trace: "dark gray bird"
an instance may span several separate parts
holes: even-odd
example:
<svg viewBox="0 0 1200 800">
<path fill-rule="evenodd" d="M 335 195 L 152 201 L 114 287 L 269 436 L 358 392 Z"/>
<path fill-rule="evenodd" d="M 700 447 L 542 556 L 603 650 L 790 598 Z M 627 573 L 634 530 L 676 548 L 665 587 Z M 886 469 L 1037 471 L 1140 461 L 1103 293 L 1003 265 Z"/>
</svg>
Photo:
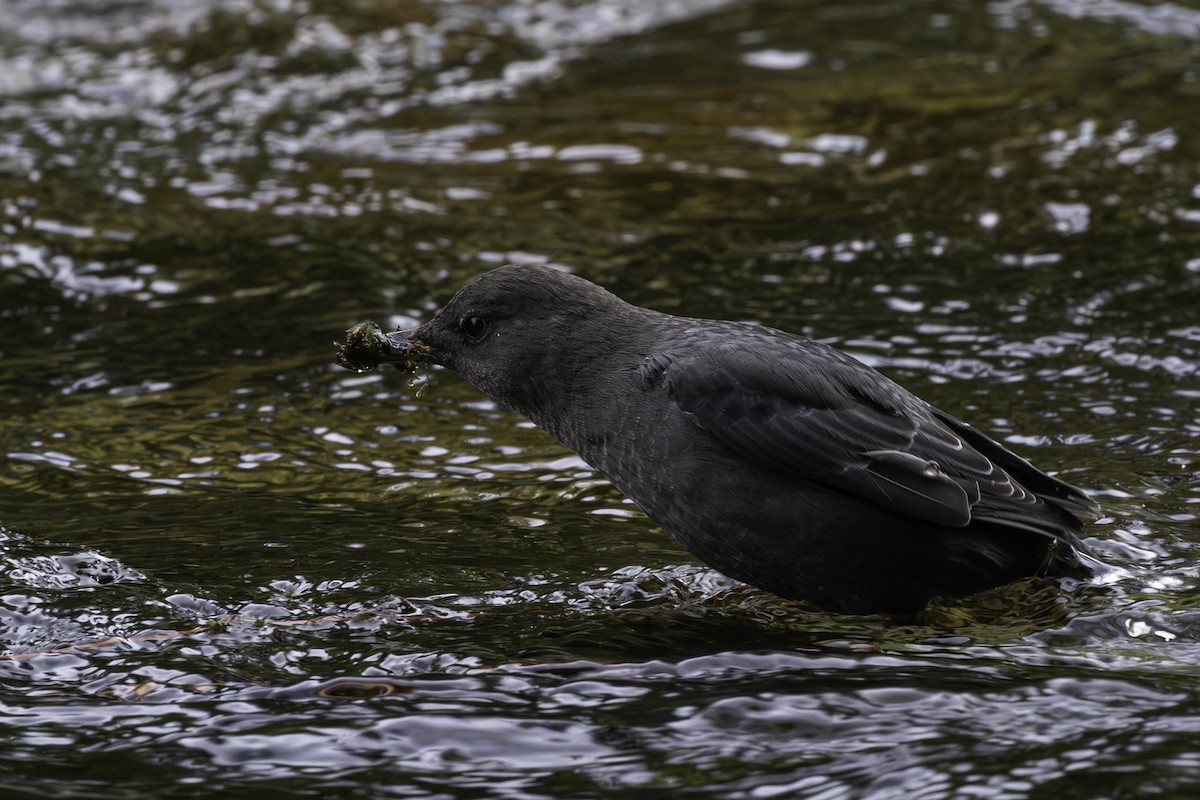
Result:
<svg viewBox="0 0 1200 800">
<path fill-rule="evenodd" d="M 914 613 L 935 596 L 963 596 L 1036 574 L 1087 576 L 1076 533 L 1098 508 L 1081 490 L 1043 473 L 981 432 L 926 403 L 875 370 L 824 344 L 782 331 L 747 324 L 679 317 L 631 305 L 580 277 L 537 266 L 504 266 L 463 287 L 441 311 L 400 345 L 408 357 L 443 364 L 497 401 L 528 417 L 586 460 L 699 559 L 727 575 L 787 598 L 808 600 L 828 610 L 845 613 Z"/>
</svg>

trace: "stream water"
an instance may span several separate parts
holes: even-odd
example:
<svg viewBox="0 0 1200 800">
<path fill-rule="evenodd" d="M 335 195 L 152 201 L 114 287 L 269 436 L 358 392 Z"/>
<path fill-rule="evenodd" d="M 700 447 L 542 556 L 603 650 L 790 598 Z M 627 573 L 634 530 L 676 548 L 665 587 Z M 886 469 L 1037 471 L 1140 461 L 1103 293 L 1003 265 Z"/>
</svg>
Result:
<svg viewBox="0 0 1200 800">
<path fill-rule="evenodd" d="M 0 0 L 0 652 L 0 792 L 6 797 L 660 798 L 1192 798 L 1200 787 L 1200 9 L 1166 1 L 839 2 L 680 0 Z M 632 302 L 682 314 L 757 321 L 835 343 L 1096 497 L 1105 510 L 1086 542 L 1114 571 L 1082 587 L 1031 580 L 906 618 L 833 616 L 747 588 L 702 567 L 576 456 L 446 371 L 350 373 L 333 365 L 334 341 L 359 320 L 404 327 L 427 319 L 462 283 L 504 262 L 552 263 L 601 283 Z"/>
</svg>

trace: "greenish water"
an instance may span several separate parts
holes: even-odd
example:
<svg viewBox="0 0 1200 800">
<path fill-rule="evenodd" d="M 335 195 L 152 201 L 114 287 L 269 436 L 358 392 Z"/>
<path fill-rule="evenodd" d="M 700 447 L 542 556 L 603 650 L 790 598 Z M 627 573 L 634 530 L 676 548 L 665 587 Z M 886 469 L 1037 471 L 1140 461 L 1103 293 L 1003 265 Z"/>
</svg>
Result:
<svg viewBox="0 0 1200 800">
<path fill-rule="evenodd" d="M 268 2 L 0 0 L 0 646 L 0 788 L 6 797 L 434 797 L 1191 798 L 1200 790 L 1200 465 L 1200 9 L 1173 3 L 518 2 Z M 1098 497 L 1106 511 L 1087 541 L 1115 570 L 1103 584 L 1071 587 L 1031 581 L 905 620 L 828 616 L 737 585 L 697 564 L 576 457 L 443 370 L 409 383 L 397 372 L 357 375 L 333 366 L 334 341 L 361 319 L 402 326 L 424 320 L 465 281 L 506 260 L 560 264 L 640 304 L 691 315 L 760 321 L 834 342 Z"/>
</svg>

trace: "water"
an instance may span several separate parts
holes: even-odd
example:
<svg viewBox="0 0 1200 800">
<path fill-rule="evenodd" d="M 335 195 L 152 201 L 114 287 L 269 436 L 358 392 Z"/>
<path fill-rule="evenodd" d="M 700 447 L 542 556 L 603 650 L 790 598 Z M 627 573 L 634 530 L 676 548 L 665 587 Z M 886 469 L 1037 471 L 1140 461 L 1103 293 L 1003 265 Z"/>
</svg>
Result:
<svg viewBox="0 0 1200 800">
<path fill-rule="evenodd" d="M 1200 791 L 1200 617 L 1197 613 L 1200 481 L 1200 128 L 1200 12 L 1183 4 L 667 2 L 259 2 L 6 0 L 0 9 L 0 617 L 4 796 L 117 798 L 206 796 L 439 797 L 1183 798 Z M 970 601 L 939 604 L 913 620 L 832 616 L 737 585 L 697 564 L 576 457 L 446 372 L 353 374 L 333 366 L 334 341 L 361 319 L 408 326 L 427 318 L 462 282 L 506 260 L 560 264 L 642 304 L 689 315 L 756 320 L 842 346 L 1098 497 L 1106 516 L 1088 528 L 1088 544 L 1116 570 L 1101 584 L 1070 587 L 1029 580 Z"/>
</svg>

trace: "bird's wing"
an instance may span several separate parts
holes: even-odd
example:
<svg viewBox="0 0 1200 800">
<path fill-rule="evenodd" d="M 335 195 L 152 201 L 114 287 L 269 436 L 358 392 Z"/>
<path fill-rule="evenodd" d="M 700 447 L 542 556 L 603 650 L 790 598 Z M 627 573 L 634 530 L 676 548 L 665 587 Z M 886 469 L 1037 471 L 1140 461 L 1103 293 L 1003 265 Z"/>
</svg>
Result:
<svg viewBox="0 0 1200 800">
<path fill-rule="evenodd" d="M 1039 498 L 942 421 L 930 406 L 863 364 L 819 343 L 790 337 L 784 341 L 755 333 L 740 340 L 689 350 L 686 355 L 662 357 L 657 373 L 670 399 L 698 425 L 723 444 L 758 465 L 812 480 L 906 515 L 941 525 L 960 527 L 970 524 L 974 509 L 1005 524 L 1048 533 L 1038 518 L 1048 510 Z"/>
<path fill-rule="evenodd" d="M 1044 501 L 1058 507 L 1080 520 L 1095 520 L 1100 514 L 1100 506 L 1081 490 L 1070 484 L 1041 472 L 1029 462 L 965 422 L 935 408 L 929 408 L 935 417 L 952 432 L 1029 490 L 1035 493 Z"/>
</svg>

